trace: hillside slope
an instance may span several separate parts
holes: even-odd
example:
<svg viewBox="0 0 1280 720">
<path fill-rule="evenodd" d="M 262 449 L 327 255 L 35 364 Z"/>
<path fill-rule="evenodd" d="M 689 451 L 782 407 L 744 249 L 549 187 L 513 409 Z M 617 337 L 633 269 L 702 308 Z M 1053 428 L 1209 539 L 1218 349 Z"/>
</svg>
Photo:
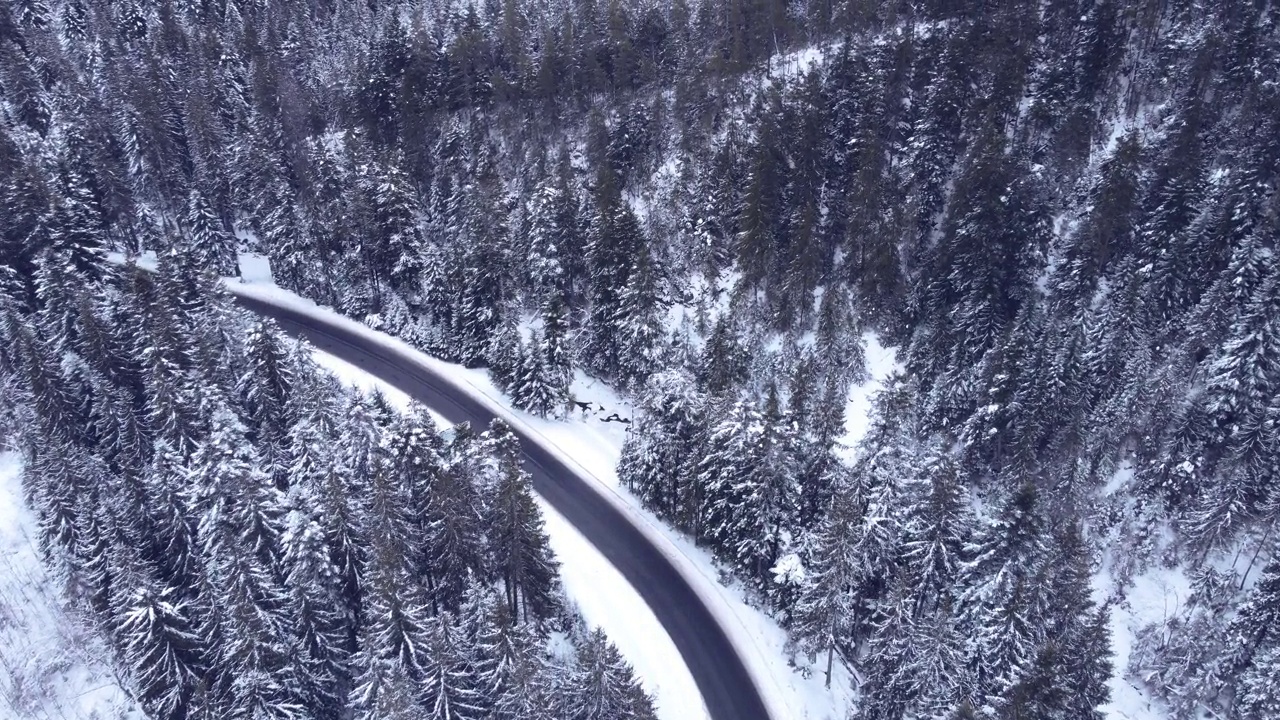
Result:
<svg viewBox="0 0 1280 720">
<path fill-rule="evenodd" d="M 19 1 L 0 9 L 2 236 L 0 294 L 11 307 L 40 308 L 46 284 L 92 276 L 100 249 L 154 249 L 225 275 L 240 244 L 265 252 L 281 284 L 455 362 L 486 369 L 517 406 L 548 416 L 564 412 L 577 369 L 633 397 L 637 411 L 618 477 L 657 515 L 707 549 L 789 631 L 797 655 L 854 669 L 850 713 L 860 719 L 923 717 L 1094 717 L 1133 689 L 1161 717 L 1260 720 L 1277 714 L 1277 532 L 1280 442 L 1280 86 L 1280 22 L 1271 2 L 1052 0 L 1048 2 L 612 2 L 222 3 Z M 904 372 L 884 383 L 856 448 L 840 448 L 851 390 L 865 380 L 865 332 L 893 348 Z"/>
</svg>

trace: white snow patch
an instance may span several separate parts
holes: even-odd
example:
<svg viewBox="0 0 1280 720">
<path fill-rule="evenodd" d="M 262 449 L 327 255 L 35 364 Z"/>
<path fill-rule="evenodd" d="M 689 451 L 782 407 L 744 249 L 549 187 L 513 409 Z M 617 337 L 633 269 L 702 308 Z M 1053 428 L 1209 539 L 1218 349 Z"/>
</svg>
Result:
<svg viewBox="0 0 1280 720">
<path fill-rule="evenodd" d="M 1131 586 L 1126 589 L 1116 588 L 1110 572 L 1112 558 L 1108 555 L 1101 570 L 1093 579 L 1095 593 L 1113 599 L 1109 627 L 1112 636 L 1113 672 L 1110 680 L 1111 700 L 1101 708 L 1106 717 L 1116 720 L 1166 720 L 1168 711 L 1159 700 L 1152 698 L 1140 687 L 1131 682 L 1126 676 L 1133 645 L 1138 631 L 1153 623 L 1159 623 L 1179 613 L 1192 592 L 1190 580 L 1180 567 L 1175 568 L 1153 567 L 1134 577 Z"/>
<path fill-rule="evenodd" d="M 1115 472 L 1104 487 L 1102 493 L 1104 497 L 1113 495 L 1130 483 L 1134 477 L 1135 470 L 1131 463 L 1125 463 Z"/>
<path fill-rule="evenodd" d="M 274 284 L 274 280 L 271 272 L 270 263 L 267 257 L 259 253 L 239 253 L 238 262 L 241 281 L 248 283 Z"/>
<path fill-rule="evenodd" d="M 875 395 L 883 389 L 888 378 L 902 369 L 894 348 L 883 345 L 875 333 L 868 332 L 864 336 L 866 365 L 869 377 L 864 383 L 851 388 L 845 413 L 845 435 L 837 441 L 838 453 L 844 460 L 851 460 L 858 442 L 864 437 L 868 429 Z"/>
<path fill-rule="evenodd" d="M 142 717 L 118 682 L 109 661 L 110 654 L 102 644 L 64 611 L 59 587 L 44 569 L 34 537 L 38 525 L 25 503 L 20 480 L 23 462 L 17 452 L 0 453 L 0 708 L 0 716 L 15 720 L 57 718 L 62 720 L 131 719 Z"/>
</svg>

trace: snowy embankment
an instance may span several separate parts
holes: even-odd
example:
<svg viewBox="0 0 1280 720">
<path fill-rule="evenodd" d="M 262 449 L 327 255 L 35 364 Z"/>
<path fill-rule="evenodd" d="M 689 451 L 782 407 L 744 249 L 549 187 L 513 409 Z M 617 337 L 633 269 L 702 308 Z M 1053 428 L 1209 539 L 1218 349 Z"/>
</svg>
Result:
<svg viewBox="0 0 1280 720">
<path fill-rule="evenodd" d="M 590 409 L 563 420 L 542 419 L 514 409 L 482 370 L 472 370 L 427 356 L 405 343 L 273 285 L 268 273 L 257 260 L 243 263 L 243 279 L 226 281 L 229 291 L 293 309 L 344 326 L 440 374 L 563 460 L 636 526 L 669 559 L 712 612 L 737 649 L 775 720 L 834 720 L 844 717 L 850 704 L 850 675 L 841 667 L 828 690 L 824 687 L 822 674 L 807 666 L 801 671 L 790 664 L 785 632 L 775 619 L 751 603 L 739 584 L 726 576 L 707 552 L 644 509 L 636 498 L 618 484 L 616 470 L 628 424 L 606 421 L 612 414 L 631 419 L 632 407 L 606 386 L 579 373 L 571 389 L 577 400 L 590 403 Z M 554 548 L 564 563 L 565 585 L 590 622 L 601 625 L 627 657 L 657 701 L 662 718 L 703 718 L 707 714 L 680 655 L 632 589 L 576 531 L 544 505 Z M 896 367 L 893 353 L 869 338 L 867 355 L 871 379 L 850 394 L 847 443 L 863 434 L 871 395 Z M 639 617 L 654 623 L 655 630 L 645 630 Z M 377 383 L 371 377 L 357 382 Z"/>
<path fill-rule="evenodd" d="M 43 565 L 36 545 L 37 523 L 25 505 L 21 487 L 22 461 L 15 451 L 0 453 L 0 717 L 16 720 L 77 720 L 142 718 L 113 674 L 106 648 L 90 633 L 85 631 L 64 611 L 60 589 Z"/>
<path fill-rule="evenodd" d="M 600 626 L 632 665 L 647 691 L 653 696 L 659 717 L 663 720 L 700 720 L 708 717 L 693 679 L 671 639 L 639 595 L 612 565 L 569 523 L 543 500 L 538 498 L 552 547 L 561 565 L 560 574 L 565 590 L 589 625 Z M 325 352 L 313 349 L 313 356 L 319 365 L 343 382 L 367 392 L 376 390 L 398 409 L 405 410 L 411 403 L 409 396 L 397 388 Z M 441 428 L 449 425 L 443 416 L 428 408 Z"/>
</svg>

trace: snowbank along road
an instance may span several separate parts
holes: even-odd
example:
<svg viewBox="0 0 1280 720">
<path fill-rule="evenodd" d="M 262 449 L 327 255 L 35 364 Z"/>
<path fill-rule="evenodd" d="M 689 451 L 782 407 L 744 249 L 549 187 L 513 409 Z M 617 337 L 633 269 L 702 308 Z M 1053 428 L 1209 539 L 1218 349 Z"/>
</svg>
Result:
<svg viewBox="0 0 1280 720">
<path fill-rule="evenodd" d="M 676 568 L 623 515 L 550 452 L 513 427 L 521 440 L 524 458 L 536 491 L 602 553 L 637 591 L 666 630 L 684 658 L 713 720 L 771 720 L 761 697 L 740 657 L 718 623 Z M 236 295 L 236 302 L 246 309 L 275 320 L 283 330 L 394 385 L 454 423 L 469 422 L 478 431 L 483 430 L 495 417 L 484 405 L 419 363 L 343 328 L 290 308 L 277 306 L 257 298 Z"/>
</svg>

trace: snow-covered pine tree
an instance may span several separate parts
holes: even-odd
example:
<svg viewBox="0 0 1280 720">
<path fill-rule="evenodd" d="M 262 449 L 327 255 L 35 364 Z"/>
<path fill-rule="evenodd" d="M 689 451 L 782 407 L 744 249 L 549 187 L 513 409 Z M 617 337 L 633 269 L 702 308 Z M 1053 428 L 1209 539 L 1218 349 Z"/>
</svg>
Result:
<svg viewBox="0 0 1280 720">
<path fill-rule="evenodd" d="M 191 252 L 196 259 L 199 267 L 211 270 L 220 276 L 233 276 L 238 274 L 235 239 L 224 228 L 222 223 L 199 190 L 192 190 L 188 196 L 184 217 L 184 227 Z"/>
<path fill-rule="evenodd" d="M 361 625 L 358 640 L 359 649 L 351 663 L 354 682 L 350 701 L 358 718 L 372 720 L 380 718 L 418 718 L 422 716 L 420 689 L 429 661 L 431 628 L 425 592 L 410 562 L 413 552 L 407 493 L 378 445 L 362 449 L 360 438 L 350 438 L 352 446 L 347 451 L 356 465 L 363 465 L 368 473 L 368 488 L 361 517 L 360 541 L 364 548 L 364 560 L 359 579 Z"/>
<path fill-rule="evenodd" d="M 632 669 L 598 627 L 587 636 L 579 649 L 577 667 L 573 675 L 574 690 L 569 700 L 568 717 L 572 720 L 652 720 L 656 714 L 651 702 L 636 680 Z"/>
<path fill-rule="evenodd" d="M 589 310 L 585 336 L 578 356 L 585 366 L 606 379 L 620 379 L 626 350 L 617 319 L 624 317 L 622 296 L 629 283 L 638 257 L 646 251 L 647 240 L 629 204 L 619 196 L 617 197 L 601 197 L 593 223 L 587 254 L 590 276 L 588 287 Z"/>
<path fill-rule="evenodd" d="M 187 598 L 194 587 L 199 570 L 199 550 L 194 526 L 183 495 L 186 476 L 183 466 L 183 460 L 164 440 L 158 440 L 154 446 L 151 459 L 140 480 L 147 494 L 151 515 L 147 520 L 152 532 L 141 547 L 143 559 L 151 563 L 164 586 L 174 589 L 178 598 Z"/>
<path fill-rule="evenodd" d="M 722 559 L 731 563 L 755 582 L 763 586 L 771 580 L 769 574 L 793 532 L 796 509 L 796 472 L 789 430 L 783 419 L 762 413 L 746 402 L 740 401 L 728 409 L 727 417 L 711 429 L 697 473 L 702 505 L 702 536 Z"/>
<path fill-rule="evenodd" d="M 485 716 L 483 706 L 485 699 L 476 688 L 477 680 L 468 659 L 468 649 L 462 646 L 464 640 L 451 613 L 443 612 L 436 616 L 430 625 L 421 688 L 422 702 L 427 720 L 479 720 Z"/>
<path fill-rule="evenodd" d="M 207 650 L 186 605 L 172 588 L 159 589 L 145 585 L 134 590 L 124 603 L 118 634 L 126 671 L 137 689 L 139 701 L 150 715 L 157 718 L 183 717 L 199 678 L 205 671 L 204 654 Z"/>
<path fill-rule="evenodd" d="M 1276 671 L 1280 668 L 1280 633 L 1276 629 L 1280 616 L 1280 561 L 1272 560 L 1264 569 L 1250 595 L 1228 627 L 1228 658 L 1232 665 L 1233 675 L 1234 704 L 1242 720 L 1260 720 L 1280 711 L 1280 697 L 1274 681 Z"/>
<path fill-rule="evenodd" d="M 502 583 L 506 602 L 513 620 L 540 623 L 550 617 L 557 605 L 554 585 L 557 575 L 557 563 L 552 554 L 541 516 L 534 501 L 530 478 L 521 465 L 519 441 L 510 428 L 500 420 L 495 420 L 488 431 L 486 439 L 496 464 L 496 483 L 487 502 L 486 528 L 489 541 L 491 570 Z"/>
<path fill-rule="evenodd" d="M 901 511 L 903 536 L 901 561 L 908 581 L 913 588 L 917 612 L 929 612 L 951 607 L 955 599 L 955 582 L 959 575 L 964 557 L 963 550 L 973 528 L 973 521 L 969 514 L 967 490 L 961 485 L 953 459 L 943 447 L 929 445 L 921 475 L 907 478 L 903 485 L 904 507 Z"/>
<path fill-rule="evenodd" d="M 682 371 L 667 371 L 651 375 L 640 398 L 639 407 L 642 413 L 635 423 L 624 444 L 618 470 L 619 481 L 638 496 L 645 505 L 662 517 L 671 519 L 679 528 L 696 536 L 702 534 L 703 505 L 696 473 L 707 413 L 706 401 L 698 391 L 693 377 Z"/>
<path fill-rule="evenodd" d="M 804 543 L 808 553 L 805 578 L 793 612 L 792 632 L 802 650 L 811 656 L 824 655 L 825 684 L 829 688 L 836 653 L 846 657 L 855 651 L 853 625 L 858 614 L 858 599 L 853 592 L 858 582 L 860 560 L 853 544 L 856 527 L 860 521 L 861 508 L 852 487 L 837 487 L 830 506 L 818 527 L 805 538 Z"/>
<path fill-rule="evenodd" d="M 995 702 L 1014 686 L 1030 668 L 1035 659 L 1042 638 L 1031 612 L 1043 590 L 1034 583 L 1047 557 L 1038 491 L 1032 485 L 1022 487 L 1006 500 L 997 513 L 964 548 L 967 559 L 961 567 L 963 589 L 957 606 L 962 632 L 970 633 L 971 640 L 966 653 L 972 680 L 967 696 L 978 708 Z"/>
<path fill-rule="evenodd" d="M 484 612 L 481 628 L 476 641 L 478 654 L 485 659 L 477 675 L 477 684 L 482 696 L 492 703 L 492 717 L 496 720 L 551 720 L 555 717 L 552 705 L 551 670 L 541 652 L 538 637 L 530 626 L 513 622 L 504 602 L 496 601 L 478 605 Z"/>
<path fill-rule="evenodd" d="M 267 318 L 256 322 L 249 330 L 246 346 L 249 368 L 238 384 L 238 391 L 247 409 L 249 438 L 262 454 L 269 472 L 283 490 L 288 479 L 286 449 L 288 432 L 293 420 L 288 416 L 295 379 L 295 370 L 290 361 L 289 352 L 275 323 Z"/>
<path fill-rule="evenodd" d="M 287 526 L 282 538 L 284 582 L 287 599 L 287 615 L 292 621 L 293 649 L 297 656 L 289 659 L 295 666 L 299 700 L 311 717 L 321 720 L 338 720 L 344 716 L 350 680 L 348 665 L 351 650 L 347 641 L 355 623 L 343 602 L 342 578 L 332 561 L 324 529 L 314 517 L 315 509 L 305 505 L 292 510 L 286 520 Z"/>
<path fill-rule="evenodd" d="M 556 371 L 544 353 L 548 347 L 541 334 L 534 330 L 528 343 L 524 343 L 519 374 L 511 390 L 513 400 L 517 406 L 541 417 L 555 416 L 563 413 L 568 397 L 567 387 L 563 384 L 567 378 L 562 370 Z"/>
</svg>

